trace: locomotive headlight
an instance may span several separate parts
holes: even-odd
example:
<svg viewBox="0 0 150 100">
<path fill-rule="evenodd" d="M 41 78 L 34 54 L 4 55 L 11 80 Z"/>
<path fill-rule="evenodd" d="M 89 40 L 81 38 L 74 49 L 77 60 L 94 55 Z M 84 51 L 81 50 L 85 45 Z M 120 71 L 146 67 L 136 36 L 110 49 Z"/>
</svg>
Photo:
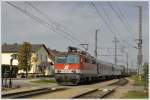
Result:
<svg viewBox="0 0 150 100">
<path fill-rule="evenodd" d="M 62 71 L 61 70 L 57 70 L 58 73 Z"/>
<path fill-rule="evenodd" d="M 76 70 L 72 70 L 73 73 L 76 73 Z"/>
<path fill-rule="evenodd" d="M 59 70 L 57 70 L 57 73 L 59 73 Z"/>
</svg>

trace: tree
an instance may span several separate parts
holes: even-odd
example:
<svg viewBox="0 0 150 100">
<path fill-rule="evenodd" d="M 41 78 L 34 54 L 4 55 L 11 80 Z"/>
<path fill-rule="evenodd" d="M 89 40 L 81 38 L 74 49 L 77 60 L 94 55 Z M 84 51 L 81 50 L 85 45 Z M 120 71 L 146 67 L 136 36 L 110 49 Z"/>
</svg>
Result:
<svg viewBox="0 0 150 100">
<path fill-rule="evenodd" d="M 26 71 L 26 78 L 28 78 L 28 72 L 31 68 L 31 58 L 32 48 L 30 44 L 31 43 L 25 42 L 21 45 L 18 56 L 19 68 L 20 69 Z"/>
<path fill-rule="evenodd" d="M 145 88 L 147 91 L 148 87 L 148 65 L 149 67 L 148 63 L 144 63 L 143 69 L 144 73 L 143 77 L 145 82 Z"/>
</svg>

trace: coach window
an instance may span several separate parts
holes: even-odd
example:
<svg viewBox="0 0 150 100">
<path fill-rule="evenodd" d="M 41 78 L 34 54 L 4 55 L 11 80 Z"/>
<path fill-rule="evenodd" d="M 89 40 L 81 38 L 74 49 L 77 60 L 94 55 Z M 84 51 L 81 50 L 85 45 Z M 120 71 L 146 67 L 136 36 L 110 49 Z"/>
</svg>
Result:
<svg viewBox="0 0 150 100">
<path fill-rule="evenodd" d="M 92 60 L 92 64 L 94 64 L 94 60 Z"/>
<path fill-rule="evenodd" d="M 96 61 L 94 60 L 92 60 L 92 64 L 96 64 Z"/>
<path fill-rule="evenodd" d="M 85 57 L 85 62 L 88 63 L 88 59 L 86 58 Z"/>
<path fill-rule="evenodd" d="M 38 59 L 38 54 L 36 54 L 36 58 Z"/>
<path fill-rule="evenodd" d="M 92 63 L 92 59 L 90 57 L 89 62 L 91 65 Z"/>
<path fill-rule="evenodd" d="M 42 60 L 42 53 L 41 55 L 41 62 Z"/>
<path fill-rule="evenodd" d="M 90 58 L 88 59 L 88 63 L 91 63 Z"/>
</svg>

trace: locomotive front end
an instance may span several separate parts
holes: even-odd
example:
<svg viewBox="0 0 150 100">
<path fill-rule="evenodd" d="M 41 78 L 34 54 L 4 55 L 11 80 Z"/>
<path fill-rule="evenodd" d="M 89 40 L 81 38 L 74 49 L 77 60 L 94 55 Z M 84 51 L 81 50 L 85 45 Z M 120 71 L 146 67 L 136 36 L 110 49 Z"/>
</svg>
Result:
<svg viewBox="0 0 150 100">
<path fill-rule="evenodd" d="M 75 85 L 79 84 L 80 80 L 80 57 L 77 55 L 60 55 L 62 56 L 57 56 L 55 60 L 55 66 L 54 64 L 55 68 L 55 78 L 57 83 L 61 85 Z"/>
</svg>

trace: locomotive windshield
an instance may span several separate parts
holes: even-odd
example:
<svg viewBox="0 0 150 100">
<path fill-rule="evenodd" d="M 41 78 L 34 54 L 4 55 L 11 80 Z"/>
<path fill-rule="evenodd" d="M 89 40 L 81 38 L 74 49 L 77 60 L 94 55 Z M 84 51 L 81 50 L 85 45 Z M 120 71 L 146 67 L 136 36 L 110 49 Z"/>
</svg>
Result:
<svg viewBox="0 0 150 100">
<path fill-rule="evenodd" d="M 73 63 L 79 63 L 79 56 L 73 55 L 68 55 L 67 59 L 67 63 L 70 63 L 68 64 Z"/>
<path fill-rule="evenodd" d="M 56 59 L 56 63 L 57 63 L 61 64 L 66 63 L 66 57 L 65 56 L 63 57 L 57 57 Z"/>
<path fill-rule="evenodd" d="M 59 64 L 67 63 L 70 64 L 79 63 L 79 56 L 75 55 L 67 55 L 69 56 L 65 56 L 61 57 L 63 56 L 59 57 L 56 57 L 56 63 Z"/>
</svg>

